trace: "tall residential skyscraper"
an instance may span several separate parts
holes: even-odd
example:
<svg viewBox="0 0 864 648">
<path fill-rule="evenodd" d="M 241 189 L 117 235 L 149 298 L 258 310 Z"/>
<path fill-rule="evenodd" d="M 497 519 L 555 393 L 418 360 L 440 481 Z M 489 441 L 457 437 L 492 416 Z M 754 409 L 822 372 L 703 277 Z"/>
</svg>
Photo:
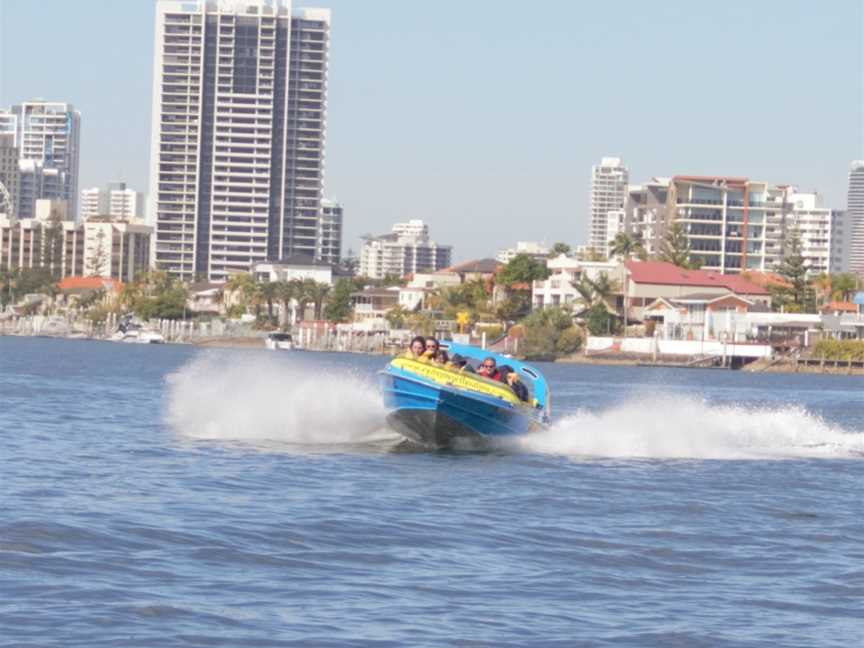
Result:
<svg viewBox="0 0 864 648">
<path fill-rule="evenodd" d="M 72 215 L 76 214 L 78 187 L 79 162 L 80 114 L 70 103 L 33 100 L 14 105 L 9 110 L 0 110 L 0 134 L 7 133 L 13 135 L 13 145 L 18 149 L 21 166 L 21 184 L 37 192 L 32 199 L 19 204 L 19 218 L 30 218 L 37 199 L 61 199 L 67 201 Z M 47 183 L 44 178 L 51 179 Z"/>
<path fill-rule="evenodd" d="M 20 188 L 20 173 L 18 155 L 18 150 L 14 145 L 14 136 L 10 134 L 0 134 L 0 186 L 0 213 L 13 219 L 17 213 L 17 205 Z"/>
<path fill-rule="evenodd" d="M 849 173 L 846 222 L 850 225 L 852 232 L 849 259 L 849 269 L 853 272 L 864 273 L 864 160 L 852 161 Z"/>
<path fill-rule="evenodd" d="M 231 273 L 251 270 L 253 263 L 298 254 L 315 255 L 321 209 L 330 17 L 327 9 L 299 9 L 292 13 L 290 0 L 159 0 L 156 11 L 150 201 L 156 228 L 155 263 L 173 276 L 187 279 L 200 275 L 213 280 L 226 280 Z"/>
<path fill-rule="evenodd" d="M 604 254 L 608 254 L 610 238 L 614 238 L 614 233 L 610 234 L 609 227 L 610 219 L 609 212 L 619 212 L 625 208 L 628 194 L 628 182 L 629 174 L 627 169 L 620 158 L 602 158 L 600 165 L 592 166 L 591 197 L 591 218 L 589 226 L 589 245 L 596 250 Z"/>
</svg>

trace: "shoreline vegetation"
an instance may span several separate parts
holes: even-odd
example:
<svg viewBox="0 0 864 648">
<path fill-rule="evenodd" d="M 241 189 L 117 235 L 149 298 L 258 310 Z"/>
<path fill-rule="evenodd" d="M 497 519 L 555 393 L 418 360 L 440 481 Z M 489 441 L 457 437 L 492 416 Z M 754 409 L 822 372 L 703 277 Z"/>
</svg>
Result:
<svg viewBox="0 0 864 648">
<path fill-rule="evenodd" d="M 796 373 L 864 376 L 864 360 L 856 357 L 836 358 L 814 355 L 797 358 L 787 357 L 760 359 L 747 364 L 736 370 L 750 373 Z M 645 367 L 730 369 L 723 367 L 709 367 L 695 362 L 688 356 L 659 356 L 655 359 L 637 354 L 618 353 L 593 353 L 587 355 L 583 351 L 557 358 L 552 361 L 561 364 Z M 265 337 L 261 335 L 247 336 L 228 335 L 203 337 L 194 339 L 173 341 L 168 344 L 184 344 L 204 348 L 265 349 Z M 82 339 L 96 341 L 111 341 L 106 338 L 74 335 L 10 332 L 0 330 L 0 337 L 37 337 L 61 339 Z M 349 350 L 325 349 L 307 349 L 302 352 L 349 352 L 393 356 L 393 349 Z"/>
</svg>

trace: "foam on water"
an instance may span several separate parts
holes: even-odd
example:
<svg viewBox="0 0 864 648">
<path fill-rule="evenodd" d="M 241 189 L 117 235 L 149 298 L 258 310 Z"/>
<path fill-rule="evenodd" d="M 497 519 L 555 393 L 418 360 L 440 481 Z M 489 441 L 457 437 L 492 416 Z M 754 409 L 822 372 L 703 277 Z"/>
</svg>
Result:
<svg viewBox="0 0 864 648">
<path fill-rule="evenodd" d="M 385 427 L 386 412 L 378 390 L 370 378 L 313 365 L 286 363 L 281 356 L 232 357 L 205 353 L 168 377 L 169 391 L 166 419 L 176 432 L 184 437 L 257 444 L 273 442 L 296 445 L 335 446 L 398 443 L 402 437 Z M 623 404 L 599 411 L 584 411 L 556 420 L 551 428 L 504 444 L 505 448 L 519 452 L 585 457 L 690 459 L 864 458 L 864 433 L 834 426 L 801 406 L 767 407 L 711 404 L 698 399 L 664 394 L 634 396 Z"/>
<path fill-rule="evenodd" d="M 667 395 L 655 396 L 632 400 L 601 412 L 583 411 L 559 420 L 548 430 L 521 438 L 517 444 L 521 449 L 531 452 L 572 456 L 628 458 L 724 459 L 827 458 L 864 457 L 864 433 L 850 431 L 831 425 L 804 408 L 796 406 L 773 408 L 738 405 L 712 405 L 700 400 Z"/>
<path fill-rule="evenodd" d="M 287 365 L 279 357 L 257 356 L 253 358 L 227 357 L 215 354 L 204 354 L 167 377 L 169 389 L 166 419 L 177 433 L 190 438 L 250 442 L 274 442 L 317 445 L 372 443 L 392 438 L 394 434 L 382 429 L 385 413 L 378 391 L 373 384 L 349 373 L 307 366 Z"/>
</svg>

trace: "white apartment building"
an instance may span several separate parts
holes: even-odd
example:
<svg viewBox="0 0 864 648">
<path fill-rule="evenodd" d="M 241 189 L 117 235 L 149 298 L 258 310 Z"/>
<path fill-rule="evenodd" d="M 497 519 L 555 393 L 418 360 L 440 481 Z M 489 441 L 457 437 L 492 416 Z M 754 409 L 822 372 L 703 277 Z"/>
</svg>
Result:
<svg viewBox="0 0 864 648">
<path fill-rule="evenodd" d="M 316 248 L 316 258 L 321 261 L 332 264 L 338 264 L 341 259 L 341 254 L 343 223 L 343 206 L 334 200 L 323 199 L 321 217 L 319 221 Z"/>
<path fill-rule="evenodd" d="M 145 225 L 113 220 L 109 217 L 93 217 L 80 225 L 84 233 L 83 241 L 84 245 L 83 270 L 86 276 L 110 277 L 125 282 L 130 282 L 140 273 L 149 270 L 150 250 L 153 228 Z"/>
<path fill-rule="evenodd" d="M 452 246 L 438 244 L 430 239 L 427 225 L 421 220 L 412 220 L 406 223 L 398 223 L 393 226 L 391 233 L 379 236 L 366 237 L 361 248 L 359 274 L 372 279 L 381 279 L 389 275 L 400 277 L 410 273 L 442 270 L 451 264 Z"/>
<path fill-rule="evenodd" d="M 609 236 L 609 212 L 624 210 L 627 199 L 629 172 L 620 158 L 610 157 L 604 157 L 599 165 L 592 166 L 591 193 L 590 203 L 589 246 L 604 255 L 608 255 L 610 241 L 615 235 Z"/>
<path fill-rule="evenodd" d="M 251 270 L 254 264 L 300 254 L 315 256 L 321 213 L 330 19 L 327 9 L 292 9 L 290 0 L 164 0 L 157 3 L 154 56 L 153 113 L 151 152 L 151 222 L 156 223 L 155 264 L 175 277 L 189 279 L 200 274 L 214 281 L 226 280 L 231 273 Z"/>
<path fill-rule="evenodd" d="M 667 222 L 680 222 L 687 236 L 693 258 L 700 260 L 703 269 L 731 273 L 747 270 L 771 271 L 782 259 L 787 205 L 786 200 L 787 187 L 775 186 L 745 178 L 710 176 L 675 176 L 670 181 L 667 199 Z"/>
<path fill-rule="evenodd" d="M 851 237 L 849 255 L 849 270 L 860 274 L 864 272 L 864 160 L 852 161 L 849 172 L 847 200 L 847 221 L 851 230 Z"/>
<path fill-rule="evenodd" d="M 131 281 L 139 273 L 149 270 L 150 243 L 153 231 L 151 227 L 95 218 L 85 223 L 77 223 L 71 219 L 64 219 L 55 223 L 44 217 L 23 219 L 0 217 L 0 267 L 26 268 L 49 267 L 61 277 L 74 276 L 97 276 L 110 277 L 123 281 Z M 39 213 L 55 211 L 61 205 L 65 206 L 65 201 L 39 200 Z M 56 254 L 49 249 L 50 228 L 60 227 L 60 239 Z"/>
<path fill-rule="evenodd" d="M 14 105 L 10 109 L 0 110 L 0 134 L 12 134 L 13 146 L 18 149 L 22 184 L 26 185 L 35 195 L 26 199 L 22 206 L 19 200 L 18 217 L 30 218 L 37 199 L 62 199 L 68 201 L 72 214 L 77 210 L 80 143 L 80 114 L 71 103 L 33 100 Z M 52 181 L 46 182 L 43 175 Z M 33 174 L 41 177 L 27 177 Z"/>
<path fill-rule="evenodd" d="M 533 258 L 540 259 L 545 259 L 550 253 L 550 249 L 545 243 L 530 241 L 517 241 L 515 248 L 510 248 L 499 251 L 496 256 L 496 260 L 505 265 L 518 255 L 527 255 Z"/>
<path fill-rule="evenodd" d="M 786 200 L 790 208 L 786 213 L 786 229 L 787 237 L 796 235 L 800 238 L 801 254 L 810 275 L 829 272 L 831 267 L 832 231 L 832 220 L 834 212 L 830 209 L 823 206 L 822 196 L 814 192 L 799 192 L 791 187 L 786 196 Z"/>
<path fill-rule="evenodd" d="M 144 215 L 144 201 L 141 193 L 128 188 L 124 182 L 113 182 L 102 188 L 91 188 L 82 190 L 80 199 L 79 214 L 79 220 L 85 220 L 97 216 L 109 216 L 117 220 L 138 221 L 143 221 Z"/>
<path fill-rule="evenodd" d="M 574 286 L 583 276 L 595 282 L 602 274 L 606 274 L 610 281 L 615 282 L 620 286 L 624 271 L 624 266 L 618 261 L 581 261 L 565 255 L 561 255 L 547 261 L 547 267 L 551 274 L 546 280 L 534 281 L 532 287 L 532 302 L 533 308 L 539 308 L 568 305 L 580 299 L 580 295 Z"/>
</svg>

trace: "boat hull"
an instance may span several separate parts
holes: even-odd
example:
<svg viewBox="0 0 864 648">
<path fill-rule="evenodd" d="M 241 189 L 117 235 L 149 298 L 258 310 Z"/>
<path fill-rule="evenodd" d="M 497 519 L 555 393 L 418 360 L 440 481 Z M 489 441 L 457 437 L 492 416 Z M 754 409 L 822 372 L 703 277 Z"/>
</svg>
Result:
<svg viewBox="0 0 864 648">
<path fill-rule="evenodd" d="M 432 448 L 469 448 L 484 444 L 491 440 L 520 435 L 542 427 L 535 412 L 528 406 L 518 405 L 494 396 L 471 392 L 440 384 L 396 370 L 385 370 L 380 376 L 385 405 L 392 410 L 387 418 L 389 425 L 398 432 L 415 443 Z"/>
</svg>

